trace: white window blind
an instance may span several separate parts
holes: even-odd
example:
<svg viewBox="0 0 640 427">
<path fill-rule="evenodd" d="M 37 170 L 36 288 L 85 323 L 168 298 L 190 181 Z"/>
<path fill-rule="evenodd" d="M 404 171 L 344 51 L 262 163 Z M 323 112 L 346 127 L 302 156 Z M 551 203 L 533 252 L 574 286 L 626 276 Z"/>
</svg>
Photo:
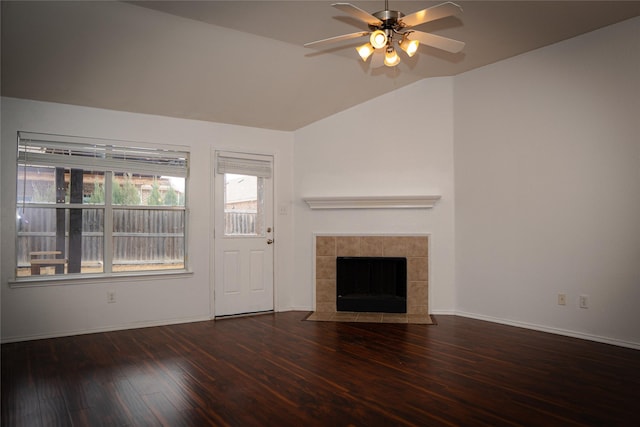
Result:
<svg viewBox="0 0 640 427">
<path fill-rule="evenodd" d="M 145 173 L 186 178 L 188 169 L 188 152 L 168 149 L 135 147 L 125 145 L 131 143 L 78 137 L 53 135 L 24 132 L 18 132 L 18 162 L 27 165 L 54 166 L 58 167 L 83 168 L 96 171 L 127 171 L 134 170 L 138 173 Z"/>
<path fill-rule="evenodd" d="M 222 174 L 227 173 L 243 175 L 248 175 L 266 178 L 272 178 L 272 166 L 273 160 L 271 156 L 219 151 L 216 154 L 216 169 L 217 173 Z"/>
</svg>

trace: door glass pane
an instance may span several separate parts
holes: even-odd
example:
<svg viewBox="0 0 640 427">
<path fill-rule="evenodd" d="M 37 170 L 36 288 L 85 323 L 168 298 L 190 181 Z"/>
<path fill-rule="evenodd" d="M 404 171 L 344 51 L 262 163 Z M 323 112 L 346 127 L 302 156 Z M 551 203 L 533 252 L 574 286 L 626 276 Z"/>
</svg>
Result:
<svg viewBox="0 0 640 427">
<path fill-rule="evenodd" d="M 225 236 L 264 237 L 264 178 L 248 175 L 231 174 L 225 173 L 224 198 Z"/>
</svg>

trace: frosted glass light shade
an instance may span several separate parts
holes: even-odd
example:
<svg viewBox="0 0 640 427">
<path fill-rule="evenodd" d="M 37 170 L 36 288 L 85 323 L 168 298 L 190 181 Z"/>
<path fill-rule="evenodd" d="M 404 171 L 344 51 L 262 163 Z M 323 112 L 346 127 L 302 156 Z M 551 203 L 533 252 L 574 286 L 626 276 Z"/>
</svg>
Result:
<svg viewBox="0 0 640 427">
<path fill-rule="evenodd" d="M 372 43 L 367 43 L 363 45 L 356 48 L 357 51 L 363 61 L 366 61 L 373 53 L 375 49 L 374 48 L 371 44 Z"/>
<path fill-rule="evenodd" d="M 419 45 L 419 41 L 417 40 L 410 40 L 406 37 L 405 37 L 400 41 L 399 45 L 401 49 L 405 51 L 408 56 L 410 57 L 414 56 L 417 51 Z"/>
<path fill-rule="evenodd" d="M 389 48 L 385 54 L 384 64 L 387 66 L 392 67 L 398 65 L 400 61 L 400 59 L 396 52 L 393 48 Z"/>
<path fill-rule="evenodd" d="M 387 43 L 387 36 L 384 32 L 380 30 L 375 30 L 377 31 L 372 32 L 370 38 L 370 42 L 373 47 L 377 49 L 384 47 Z"/>
</svg>

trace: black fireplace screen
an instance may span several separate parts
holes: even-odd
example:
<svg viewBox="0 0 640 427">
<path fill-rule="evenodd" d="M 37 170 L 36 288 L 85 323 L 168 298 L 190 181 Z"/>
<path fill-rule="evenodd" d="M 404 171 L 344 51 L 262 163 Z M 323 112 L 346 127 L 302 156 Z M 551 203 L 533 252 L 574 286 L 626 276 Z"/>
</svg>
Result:
<svg viewBox="0 0 640 427">
<path fill-rule="evenodd" d="M 337 280 L 337 311 L 370 312 L 406 313 L 407 279 L 407 258 L 395 257 L 337 257 Z"/>
</svg>

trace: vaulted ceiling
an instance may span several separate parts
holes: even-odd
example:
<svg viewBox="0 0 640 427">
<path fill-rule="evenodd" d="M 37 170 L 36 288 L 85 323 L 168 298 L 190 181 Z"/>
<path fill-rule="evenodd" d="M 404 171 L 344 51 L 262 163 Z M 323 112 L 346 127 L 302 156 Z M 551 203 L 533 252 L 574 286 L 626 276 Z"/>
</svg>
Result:
<svg viewBox="0 0 640 427">
<path fill-rule="evenodd" d="M 421 25 L 418 29 L 467 42 L 465 49 L 457 55 L 422 46 L 414 58 L 402 57 L 402 63 L 396 68 L 371 68 L 369 63 L 362 62 L 353 48 L 364 42 L 360 39 L 342 42 L 321 50 L 303 48 L 305 42 L 367 29 L 365 25 L 332 7 L 332 1 L 73 1 L 6 1 L 2 0 L 2 95 L 6 96 L 282 130 L 294 130 L 400 87 L 428 77 L 452 76 L 640 15 L 640 1 L 459 1 L 463 14 Z M 390 0 L 389 7 L 407 14 L 442 2 Z M 350 2 L 371 13 L 384 9 L 384 0 Z"/>
</svg>

